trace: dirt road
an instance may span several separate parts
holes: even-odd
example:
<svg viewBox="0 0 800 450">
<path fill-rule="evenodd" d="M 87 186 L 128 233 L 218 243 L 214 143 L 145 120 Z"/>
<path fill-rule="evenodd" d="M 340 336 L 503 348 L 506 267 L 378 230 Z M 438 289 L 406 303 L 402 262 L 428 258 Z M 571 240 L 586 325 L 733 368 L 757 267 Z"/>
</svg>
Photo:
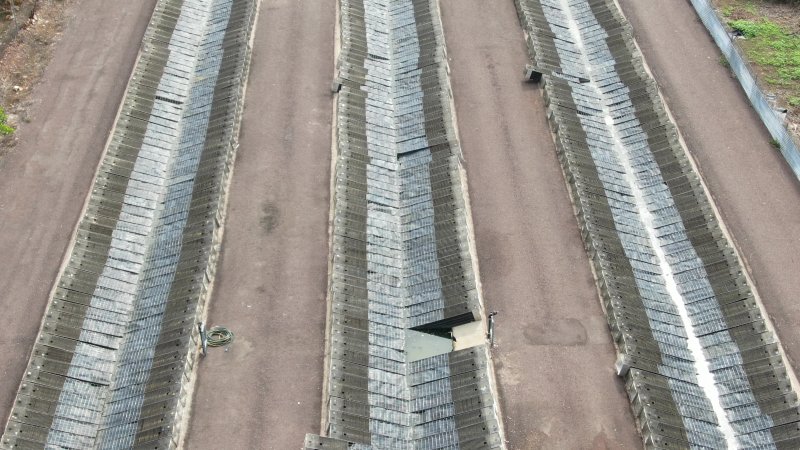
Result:
<svg viewBox="0 0 800 450">
<path fill-rule="evenodd" d="M 209 311 L 209 323 L 229 326 L 237 335 L 228 351 L 213 348 L 200 364 L 187 447 L 193 449 L 299 449 L 307 432 L 319 432 L 325 331 L 327 268 L 332 96 L 329 89 L 333 74 L 334 2 L 263 0 L 257 28 L 238 155 L 234 172 L 221 259 Z"/>
<path fill-rule="evenodd" d="M 615 354 L 567 192 L 545 116 L 543 101 L 537 87 L 522 83 L 522 70 L 528 58 L 513 1 L 443 0 L 442 9 L 462 146 L 465 153 L 477 247 L 487 310 L 498 310 L 495 355 L 502 409 L 510 449 L 559 448 L 637 448 L 641 446 L 620 380 L 612 372 Z"/>
<path fill-rule="evenodd" d="M 661 89 L 707 185 L 737 245 L 749 266 L 754 282 L 791 362 L 797 371 L 800 362 L 800 310 L 797 306 L 797 294 L 800 290 L 800 278 L 796 275 L 800 262 L 800 185 L 779 153 L 769 143 L 770 138 L 731 72 L 719 63 L 719 52 L 688 1 L 674 2 L 642 2 L 631 0 L 621 0 L 624 12 L 633 25 L 636 37 Z"/>
<path fill-rule="evenodd" d="M 31 122 L 18 125 L 18 145 L 0 159 L 0 308 L 0 324 L 4 337 L 0 342 L 0 423 L 5 424 L 26 365 L 48 300 L 48 296 L 77 221 L 135 61 L 141 40 L 156 0 L 135 1 L 111 0 L 83 0 L 74 4 L 61 39 L 55 46 L 53 58 L 41 82 L 32 93 Z"/>
</svg>

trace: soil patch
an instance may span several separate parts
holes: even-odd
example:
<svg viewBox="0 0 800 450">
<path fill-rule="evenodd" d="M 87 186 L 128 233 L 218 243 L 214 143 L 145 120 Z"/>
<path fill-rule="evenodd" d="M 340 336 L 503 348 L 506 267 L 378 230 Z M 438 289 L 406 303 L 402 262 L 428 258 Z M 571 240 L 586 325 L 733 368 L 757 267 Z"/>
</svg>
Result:
<svg viewBox="0 0 800 450">
<path fill-rule="evenodd" d="M 30 103 L 30 92 L 40 79 L 52 55 L 52 48 L 63 29 L 66 18 L 65 10 L 77 0 L 15 0 L 16 25 L 5 4 L 0 9 L 0 105 L 8 115 L 8 124 L 14 128 L 21 122 L 29 122 L 28 110 Z M 0 137 L 0 158 L 17 143 L 15 134 Z"/>
</svg>

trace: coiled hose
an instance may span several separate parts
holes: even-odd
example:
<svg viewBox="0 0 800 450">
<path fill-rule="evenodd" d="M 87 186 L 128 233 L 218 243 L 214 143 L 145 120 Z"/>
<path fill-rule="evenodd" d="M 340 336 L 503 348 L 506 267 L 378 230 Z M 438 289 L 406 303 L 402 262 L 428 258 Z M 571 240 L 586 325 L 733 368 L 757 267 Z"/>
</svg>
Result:
<svg viewBox="0 0 800 450">
<path fill-rule="evenodd" d="M 210 329 L 209 329 L 206 335 L 207 337 L 207 345 L 210 347 L 218 347 L 226 345 L 232 342 L 234 338 L 234 333 L 225 327 L 223 326 L 216 326 Z"/>
</svg>

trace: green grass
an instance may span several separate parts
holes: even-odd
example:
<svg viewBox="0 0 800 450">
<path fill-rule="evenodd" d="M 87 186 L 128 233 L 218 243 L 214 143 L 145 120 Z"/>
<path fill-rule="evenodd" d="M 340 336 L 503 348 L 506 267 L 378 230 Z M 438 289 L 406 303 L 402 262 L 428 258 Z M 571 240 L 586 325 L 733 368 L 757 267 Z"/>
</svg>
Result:
<svg viewBox="0 0 800 450">
<path fill-rule="evenodd" d="M 773 68 L 775 72 L 765 77 L 768 83 L 783 86 L 793 86 L 800 80 L 800 36 L 792 34 L 777 24 L 765 19 L 760 21 L 742 20 L 729 21 L 731 28 L 741 33 L 746 39 L 744 47 L 749 59 L 760 66 Z"/>
<path fill-rule="evenodd" d="M 745 20 L 736 20 L 728 22 L 731 28 L 743 34 L 746 38 L 765 37 L 772 37 L 779 36 L 784 33 L 780 26 L 768 20 L 757 21 Z"/>
<path fill-rule="evenodd" d="M 0 109 L 0 135 L 9 135 L 13 133 L 15 129 L 7 124 L 7 116 L 5 112 L 1 106 Z"/>
</svg>

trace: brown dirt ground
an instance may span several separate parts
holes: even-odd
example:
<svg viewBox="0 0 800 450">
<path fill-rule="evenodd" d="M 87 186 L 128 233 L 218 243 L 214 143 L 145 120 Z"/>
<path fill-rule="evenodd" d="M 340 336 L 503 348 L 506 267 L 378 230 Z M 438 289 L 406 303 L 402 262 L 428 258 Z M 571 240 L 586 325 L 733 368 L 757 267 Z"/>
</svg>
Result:
<svg viewBox="0 0 800 450">
<path fill-rule="evenodd" d="M 37 2 L 30 19 L 20 23 L 21 30 L 10 43 L 0 43 L 0 104 L 6 111 L 9 117 L 9 124 L 15 128 L 20 121 L 29 122 L 28 110 L 30 103 L 29 92 L 38 83 L 52 55 L 52 44 L 59 38 L 65 22 L 65 10 L 75 0 L 46 0 Z M 14 134 L 0 138 L 0 157 L 17 142 L 16 136 Z M 13 23 L 7 15 L 0 23 L 0 34 L 8 28 L 13 27 Z"/>
<path fill-rule="evenodd" d="M 225 349 L 210 349 L 208 356 L 199 362 L 186 448 L 194 450 L 217 449 L 250 449 L 283 450 L 300 448 L 306 433 L 319 433 L 323 383 L 328 262 L 328 228 L 332 109 L 331 80 L 333 76 L 335 1 L 262 0 L 255 36 L 238 152 L 231 182 L 223 242 L 208 312 L 208 325 L 226 325 L 236 333 L 236 340 Z"/>
</svg>

